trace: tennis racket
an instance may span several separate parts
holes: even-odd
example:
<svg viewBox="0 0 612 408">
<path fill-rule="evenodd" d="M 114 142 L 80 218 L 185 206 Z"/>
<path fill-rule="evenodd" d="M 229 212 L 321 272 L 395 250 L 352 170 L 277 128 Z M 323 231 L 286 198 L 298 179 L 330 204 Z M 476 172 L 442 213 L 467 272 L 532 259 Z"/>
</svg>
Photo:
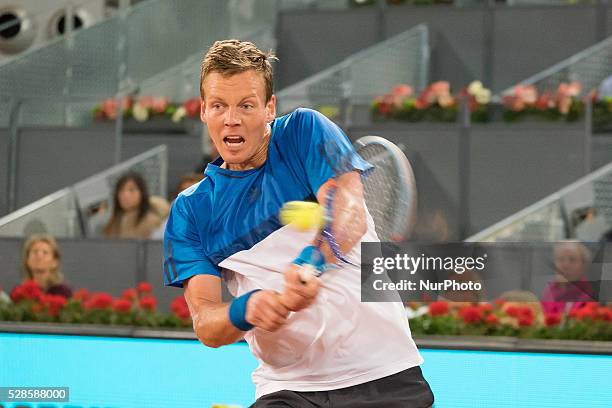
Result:
<svg viewBox="0 0 612 408">
<path fill-rule="evenodd" d="M 363 192 L 366 206 L 374 221 L 376 232 L 379 239 L 384 242 L 392 241 L 396 242 L 408 239 L 412 232 L 416 218 L 417 192 L 413 172 L 408 160 L 400 148 L 391 142 L 379 136 L 365 136 L 355 142 L 354 147 L 358 155 L 375 167 L 367 172 L 359 181 L 363 186 Z M 339 262 L 351 263 L 340 250 L 336 237 L 340 233 L 353 230 L 357 221 L 345 218 L 340 225 L 334 225 L 335 235 L 331 227 L 334 219 L 342 209 L 334 204 L 350 205 L 355 191 L 361 191 L 361 187 L 351 186 L 346 187 L 335 186 L 327 200 L 325 209 L 326 219 L 319 233 L 318 248 L 326 241 Z M 346 153 L 346 149 L 339 148 L 337 144 L 329 142 L 322 151 L 337 177 L 353 169 L 352 161 L 354 155 Z M 322 273 L 309 263 L 304 263 L 301 273 L 302 280 L 306 281 Z M 361 195 L 354 198 L 361 200 Z"/>
<path fill-rule="evenodd" d="M 364 136 L 354 143 L 355 149 L 360 156 L 374 166 L 373 171 L 362 180 L 367 208 L 373 217 L 378 238 L 383 242 L 399 242 L 410 238 L 416 221 L 417 203 L 417 192 L 415 178 L 409 161 L 401 149 L 390 141 L 379 136 Z"/>
</svg>

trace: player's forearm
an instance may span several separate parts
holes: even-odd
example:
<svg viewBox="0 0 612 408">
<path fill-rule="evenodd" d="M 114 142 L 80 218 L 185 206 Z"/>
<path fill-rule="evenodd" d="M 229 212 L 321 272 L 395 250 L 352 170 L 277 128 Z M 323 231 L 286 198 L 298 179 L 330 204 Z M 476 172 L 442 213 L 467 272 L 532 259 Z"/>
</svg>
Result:
<svg viewBox="0 0 612 408">
<path fill-rule="evenodd" d="M 216 348 L 225 345 L 234 343 L 242 338 L 244 333 L 235 327 L 229 319 L 229 303 L 203 303 L 197 307 L 192 316 L 194 331 L 198 339 L 206 346 Z"/>
</svg>

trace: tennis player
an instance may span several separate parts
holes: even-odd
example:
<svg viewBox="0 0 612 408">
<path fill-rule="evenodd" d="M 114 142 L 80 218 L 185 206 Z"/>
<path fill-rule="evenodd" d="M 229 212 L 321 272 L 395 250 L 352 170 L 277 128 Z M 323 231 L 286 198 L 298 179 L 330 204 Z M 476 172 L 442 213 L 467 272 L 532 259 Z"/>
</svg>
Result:
<svg viewBox="0 0 612 408">
<path fill-rule="evenodd" d="M 167 285 L 183 288 L 197 338 L 208 347 L 219 347 L 245 338 L 260 364 L 252 376 L 256 389 L 255 407 L 431 407 L 434 395 L 418 367 L 423 361 L 411 336 L 402 303 L 360 303 L 360 241 L 378 241 L 372 219 L 365 208 L 360 178 L 371 166 L 356 154 L 347 138 L 337 126 L 317 112 L 302 108 L 276 119 L 272 79 L 271 54 L 262 52 L 250 42 L 227 40 L 215 42 L 204 57 L 201 69 L 201 117 L 220 156 L 206 167 L 204 180 L 181 193 L 173 205 L 165 233 L 164 279 Z M 326 205 L 330 186 L 335 186 L 333 231 L 340 251 L 332 251 L 328 243 L 316 248 L 317 231 L 300 231 L 280 224 L 278 214 L 284 203 L 295 200 L 311 200 Z M 305 262 L 327 270 L 323 276 L 304 281 L 298 272 Z M 221 301 L 221 279 L 236 298 L 229 304 Z"/>
</svg>

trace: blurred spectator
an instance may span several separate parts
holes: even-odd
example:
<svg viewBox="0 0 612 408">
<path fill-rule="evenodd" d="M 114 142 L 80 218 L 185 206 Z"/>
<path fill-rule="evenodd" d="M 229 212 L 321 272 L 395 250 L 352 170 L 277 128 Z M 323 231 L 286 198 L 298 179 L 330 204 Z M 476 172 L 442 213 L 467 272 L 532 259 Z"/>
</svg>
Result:
<svg viewBox="0 0 612 408">
<path fill-rule="evenodd" d="M 104 228 L 104 235 L 108 237 L 127 238 L 148 239 L 153 231 L 158 228 L 164 218 L 168 215 L 169 209 L 169 205 L 166 200 L 160 197 L 150 197 L 146 183 L 142 176 L 135 172 L 130 172 L 120 177 L 116 184 L 113 197 L 113 211 L 110 220 Z"/>
<path fill-rule="evenodd" d="M 599 87 L 599 98 L 601 99 L 608 98 L 612 98 L 612 74 L 602 81 L 602 82 Z"/>
<path fill-rule="evenodd" d="M 29 237 L 25 242 L 23 247 L 22 262 L 24 273 L 24 280 L 34 280 L 46 294 L 60 295 L 68 298 L 72 296 L 72 289 L 64 283 L 64 277 L 60 270 L 60 265 L 61 257 L 59 247 L 55 239 L 51 236 L 47 234 L 36 234 Z"/>
<path fill-rule="evenodd" d="M 190 173 L 182 176 L 177 186 L 173 196 L 172 201 L 184 190 L 193 185 L 199 182 L 203 179 L 203 174 Z"/>
<path fill-rule="evenodd" d="M 556 245 L 554 249 L 554 257 L 555 279 L 553 282 L 549 282 L 544 291 L 542 298 L 542 306 L 546 315 L 552 314 L 567 313 L 574 309 L 582 307 L 582 302 L 590 302 L 594 300 L 592 285 L 587 281 L 586 276 L 591 258 L 591 254 L 587 247 L 578 242 L 563 242 Z"/>
<path fill-rule="evenodd" d="M 179 182 L 175 191 L 173 197 L 172 201 L 174 201 L 180 192 L 197 183 L 203 179 L 203 175 L 201 174 L 192 173 L 183 176 Z M 153 239 L 162 240 L 163 238 L 167 220 L 167 216 L 159 227 L 151 234 L 150 238 Z"/>
<path fill-rule="evenodd" d="M 467 304 L 478 302 L 482 302 L 486 300 L 486 289 L 485 285 L 482 281 L 479 274 L 470 268 L 461 273 L 457 273 L 454 271 L 450 271 L 446 277 L 440 281 L 452 280 L 460 284 L 468 284 L 472 281 L 472 284 L 480 283 L 482 285 L 482 289 L 478 290 L 447 290 L 439 293 L 438 300 L 452 302 L 455 306 L 459 308 Z"/>
</svg>

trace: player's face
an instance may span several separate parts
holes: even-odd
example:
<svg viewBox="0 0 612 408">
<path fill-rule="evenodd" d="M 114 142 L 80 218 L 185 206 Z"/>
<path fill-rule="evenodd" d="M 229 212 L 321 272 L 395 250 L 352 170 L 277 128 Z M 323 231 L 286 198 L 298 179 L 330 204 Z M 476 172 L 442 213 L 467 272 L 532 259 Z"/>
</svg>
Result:
<svg viewBox="0 0 612 408">
<path fill-rule="evenodd" d="M 265 81 L 262 73 L 250 70 L 230 76 L 224 76 L 216 72 L 207 75 L 203 85 L 205 98 L 202 103 L 201 118 L 207 125 L 210 136 L 218 152 L 230 169 L 244 170 L 261 166 L 267 158 L 267 150 L 269 139 L 269 129 L 267 124 L 273 120 L 275 115 L 275 100 L 274 95 L 266 104 L 265 97 Z"/>
</svg>

